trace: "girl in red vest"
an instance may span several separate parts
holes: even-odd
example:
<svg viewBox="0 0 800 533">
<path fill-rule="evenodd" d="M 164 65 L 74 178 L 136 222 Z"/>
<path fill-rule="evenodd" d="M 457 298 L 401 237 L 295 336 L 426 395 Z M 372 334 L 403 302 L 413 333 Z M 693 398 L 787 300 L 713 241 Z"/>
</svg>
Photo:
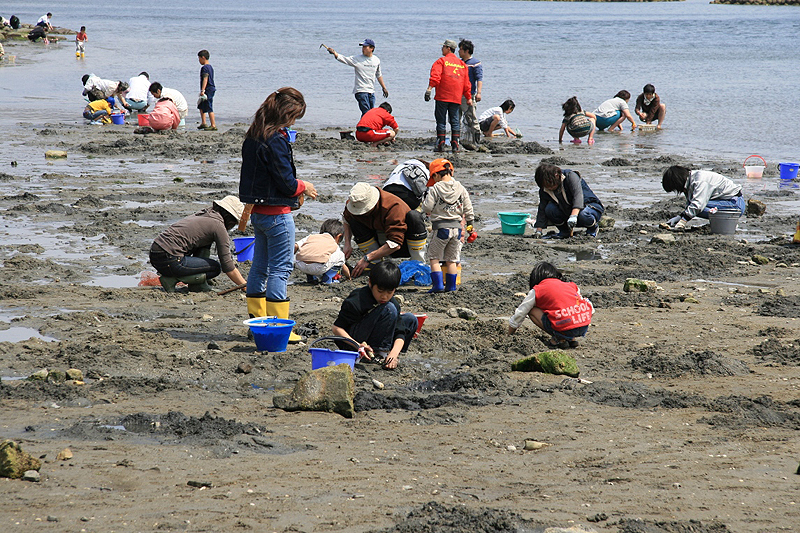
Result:
<svg viewBox="0 0 800 533">
<path fill-rule="evenodd" d="M 551 346 L 563 348 L 578 346 L 577 338 L 585 336 L 594 310 L 590 300 L 582 297 L 576 283 L 564 281 L 562 273 L 553 265 L 547 262 L 540 262 L 532 270 L 530 276 L 530 290 L 509 321 L 509 334 L 515 333 L 526 317 L 530 318 L 536 326 L 552 336 L 549 342 Z"/>
</svg>

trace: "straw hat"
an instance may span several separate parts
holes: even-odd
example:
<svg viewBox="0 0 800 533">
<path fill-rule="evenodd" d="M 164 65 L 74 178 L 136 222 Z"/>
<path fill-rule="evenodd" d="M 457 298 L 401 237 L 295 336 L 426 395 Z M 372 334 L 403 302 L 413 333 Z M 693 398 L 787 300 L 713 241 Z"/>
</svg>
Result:
<svg viewBox="0 0 800 533">
<path fill-rule="evenodd" d="M 367 213 L 373 209 L 377 204 L 379 200 L 380 194 L 377 188 L 366 183 L 361 182 L 354 185 L 351 189 L 346 207 L 349 212 L 354 215 L 362 215 Z"/>
<path fill-rule="evenodd" d="M 236 196 L 230 195 L 220 200 L 214 200 L 213 204 L 220 207 L 226 211 L 238 221 L 240 220 L 244 209 L 244 205 Z"/>
</svg>

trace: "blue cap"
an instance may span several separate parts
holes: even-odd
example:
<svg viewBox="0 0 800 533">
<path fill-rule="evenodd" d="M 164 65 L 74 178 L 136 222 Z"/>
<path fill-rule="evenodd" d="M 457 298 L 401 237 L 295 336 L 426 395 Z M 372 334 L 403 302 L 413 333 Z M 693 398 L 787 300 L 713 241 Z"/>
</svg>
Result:
<svg viewBox="0 0 800 533">
<path fill-rule="evenodd" d="M 370 39 L 365 39 L 360 43 L 358 44 L 361 46 L 366 46 L 364 45 L 370 46 L 374 48 L 375 47 L 375 43 L 374 40 Z"/>
<path fill-rule="evenodd" d="M 106 99 L 109 105 L 114 106 L 115 104 L 115 100 L 113 97 L 109 97 Z"/>
</svg>

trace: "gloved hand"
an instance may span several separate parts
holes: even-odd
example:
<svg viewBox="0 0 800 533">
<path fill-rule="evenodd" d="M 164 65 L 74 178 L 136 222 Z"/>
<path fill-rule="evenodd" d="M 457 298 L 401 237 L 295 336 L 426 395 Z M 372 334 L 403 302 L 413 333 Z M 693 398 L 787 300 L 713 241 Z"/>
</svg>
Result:
<svg viewBox="0 0 800 533">
<path fill-rule="evenodd" d="M 426 90 L 424 97 L 424 99 L 426 102 L 430 101 L 431 97 L 431 92 L 430 90 Z"/>
<path fill-rule="evenodd" d="M 667 224 L 671 227 L 673 227 L 683 218 L 679 215 L 668 220 Z"/>
<path fill-rule="evenodd" d="M 568 224 L 569 228 L 573 228 L 577 225 L 578 219 L 577 220 L 577 215 L 573 215 L 569 217 L 567 221 L 567 226 Z"/>
<path fill-rule="evenodd" d="M 686 228 L 686 222 L 682 217 L 675 225 L 672 229 L 678 230 L 682 230 Z"/>
</svg>

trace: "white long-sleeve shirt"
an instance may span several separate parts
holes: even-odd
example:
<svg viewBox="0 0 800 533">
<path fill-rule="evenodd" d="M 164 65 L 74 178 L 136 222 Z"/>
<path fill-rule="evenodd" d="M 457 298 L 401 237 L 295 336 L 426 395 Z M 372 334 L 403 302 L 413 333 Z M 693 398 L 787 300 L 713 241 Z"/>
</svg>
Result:
<svg viewBox="0 0 800 533">
<path fill-rule="evenodd" d="M 374 55 L 368 57 L 362 54 L 355 56 L 346 57 L 338 53 L 335 58 L 340 62 L 355 68 L 355 83 L 353 92 L 354 94 L 363 92 L 368 93 L 374 93 L 374 80 L 382 76 L 380 65 L 380 59 Z"/>
</svg>

